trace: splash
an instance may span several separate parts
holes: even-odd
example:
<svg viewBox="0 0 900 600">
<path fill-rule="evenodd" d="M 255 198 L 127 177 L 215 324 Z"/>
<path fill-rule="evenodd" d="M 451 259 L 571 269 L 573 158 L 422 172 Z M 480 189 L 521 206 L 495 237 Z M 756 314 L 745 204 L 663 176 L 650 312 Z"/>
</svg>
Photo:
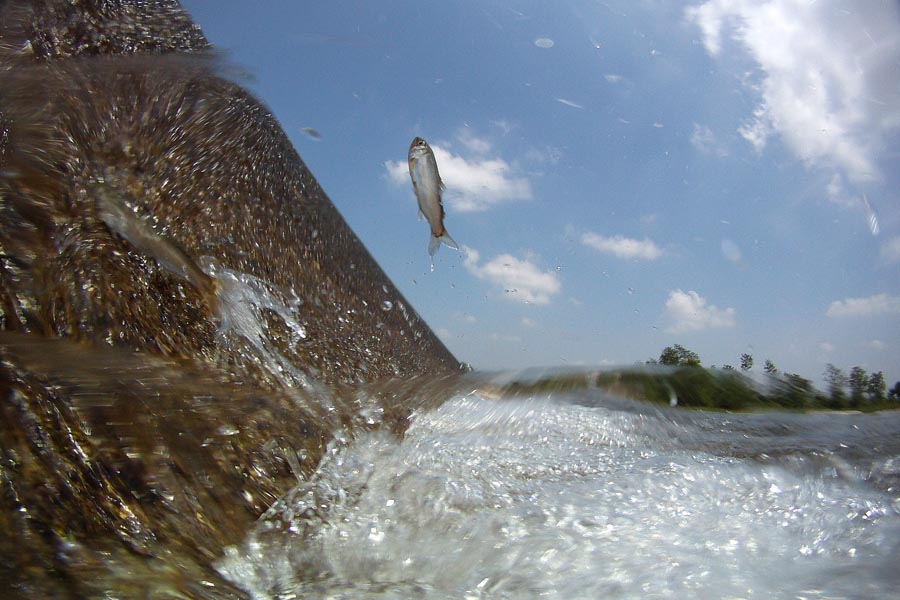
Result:
<svg viewBox="0 0 900 600">
<path fill-rule="evenodd" d="M 307 339 L 308 334 L 298 315 L 301 301 L 293 291 L 288 294 L 274 285 L 254 276 L 224 267 L 211 257 L 205 256 L 200 259 L 202 271 L 214 280 L 216 303 L 215 309 L 218 321 L 218 333 L 221 339 L 235 338 L 246 340 L 256 356 L 257 363 L 287 388 L 301 388 L 309 392 L 322 393 L 321 387 L 305 373 L 298 368 L 274 346 L 270 330 L 271 326 L 266 316 L 267 311 L 277 316 L 280 323 L 289 333 L 289 344 L 292 346 Z"/>
<path fill-rule="evenodd" d="M 274 504 L 242 546 L 229 548 L 216 569 L 254 597 L 390 598 L 809 597 L 888 597 L 900 582 L 893 565 L 900 529 L 900 508 L 871 473 L 895 474 L 897 458 L 872 457 L 873 463 L 827 451 L 830 440 L 819 436 L 823 429 L 850 443 L 863 437 L 887 441 L 896 422 L 883 423 L 883 416 L 837 421 L 822 429 L 819 416 L 685 414 L 592 396 L 531 397 L 493 402 L 475 393 L 453 398 L 435 411 L 419 413 L 401 441 L 381 431 L 332 445 L 315 475 Z M 781 447 L 786 457 L 776 462 L 763 453 Z"/>
</svg>

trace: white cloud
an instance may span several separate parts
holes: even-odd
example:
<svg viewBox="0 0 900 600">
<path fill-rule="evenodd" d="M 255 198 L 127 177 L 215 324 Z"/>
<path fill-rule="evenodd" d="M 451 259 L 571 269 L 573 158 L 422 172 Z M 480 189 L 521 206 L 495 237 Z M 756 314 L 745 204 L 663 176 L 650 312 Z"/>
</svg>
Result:
<svg viewBox="0 0 900 600">
<path fill-rule="evenodd" d="M 581 240 L 583 244 L 605 253 L 609 253 L 621 258 L 648 260 L 655 260 L 661 257 L 663 252 L 653 241 L 647 238 L 640 240 L 618 236 L 607 237 L 593 232 L 587 232 L 582 235 Z"/>
<path fill-rule="evenodd" d="M 818 344 L 820 350 L 826 353 L 831 353 L 835 350 L 835 346 L 831 343 L 827 341 L 823 341 Z"/>
<path fill-rule="evenodd" d="M 844 180 L 840 174 L 834 173 L 826 187 L 826 195 L 829 201 L 844 208 L 851 208 L 857 205 L 858 200 L 850 196 L 845 187 Z"/>
<path fill-rule="evenodd" d="M 541 304 L 548 304 L 551 297 L 560 292 L 561 284 L 556 273 L 552 271 L 543 271 L 535 264 L 527 259 L 521 260 L 509 254 L 501 254 L 480 265 L 480 254 L 474 249 L 463 246 L 464 264 L 468 271 L 478 278 L 499 286 L 503 291 L 506 298 L 517 302 Z"/>
<path fill-rule="evenodd" d="M 521 320 L 521 323 L 523 327 L 532 328 L 536 326 L 537 322 L 527 317 L 523 317 Z"/>
<path fill-rule="evenodd" d="M 481 211 L 503 202 L 531 199 L 532 195 L 530 183 L 526 178 L 513 176 L 511 166 L 501 158 L 468 160 L 437 145 L 432 145 L 439 172 L 446 187 L 444 203 L 461 212 Z M 407 160 L 397 161 L 389 160 L 384 163 L 390 180 L 398 184 L 411 186 Z M 486 151 L 491 147 L 486 141 L 473 137 L 463 142 L 465 145 Z"/>
<path fill-rule="evenodd" d="M 666 331 L 673 333 L 684 333 L 714 328 L 734 327 L 735 323 L 735 309 L 730 307 L 722 309 L 708 303 L 706 299 L 693 290 L 686 292 L 679 289 L 670 292 L 665 304 L 664 314 L 671 324 Z"/>
<path fill-rule="evenodd" d="M 896 236 L 883 243 L 880 251 L 882 257 L 890 263 L 900 262 L 900 236 Z"/>
<path fill-rule="evenodd" d="M 900 64 L 895 59 L 900 53 L 900 10 L 895 2 L 868 3 L 854 11 L 836 10 L 832 3 L 801 0 L 708 0 L 704 4 L 686 9 L 686 17 L 701 29 L 706 50 L 714 57 L 724 53 L 726 34 L 753 58 L 759 69 L 758 78 L 751 83 L 761 96 L 753 114 L 738 132 L 760 152 L 771 135 L 778 133 L 790 149 L 809 165 L 837 169 L 857 183 L 878 177 L 877 159 L 900 127 Z"/>
<path fill-rule="evenodd" d="M 693 130 L 690 140 L 691 144 L 700 151 L 704 153 L 711 154 L 721 157 L 727 156 L 728 151 L 724 144 L 720 142 L 714 132 L 707 126 L 694 123 Z"/>
<path fill-rule="evenodd" d="M 848 317 L 868 317 L 895 314 L 900 314 L 900 296 L 891 296 L 885 293 L 881 293 L 873 296 L 861 298 L 850 298 L 832 302 L 826 312 L 826 316 L 835 318 Z"/>
<path fill-rule="evenodd" d="M 492 147 L 490 142 L 483 138 L 475 136 L 468 128 L 462 128 L 457 135 L 457 140 L 471 152 L 480 155 L 490 152 Z"/>
</svg>

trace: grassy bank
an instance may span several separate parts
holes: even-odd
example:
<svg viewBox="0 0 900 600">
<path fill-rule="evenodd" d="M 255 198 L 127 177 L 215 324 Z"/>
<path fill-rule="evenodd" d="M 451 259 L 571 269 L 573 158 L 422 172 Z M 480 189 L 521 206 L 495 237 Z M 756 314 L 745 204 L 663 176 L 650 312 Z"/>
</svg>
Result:
<svg viewBox="0 0 900 600">
<path fill-rule="evenodd" d="M 848 397 L 831 398 L 816 390 L 808 380 L 794 375 L 771 376 L 766 384 L 761 384 L 733 370 L 710 370 L 696 365 L 670 368 L 640 368 L 595 372 L 556 374 L 526 382 L 513 382 L 501 387 L 503 394 L 561 393 L 596 387 L 617 395 L 661 404 L 700 409 L 737 411 L 774 410 L 800 411 L 855 410 L 865 412 L 900 408 L 900 404 L 889 400 L 854 402 Z"/>
</svg>

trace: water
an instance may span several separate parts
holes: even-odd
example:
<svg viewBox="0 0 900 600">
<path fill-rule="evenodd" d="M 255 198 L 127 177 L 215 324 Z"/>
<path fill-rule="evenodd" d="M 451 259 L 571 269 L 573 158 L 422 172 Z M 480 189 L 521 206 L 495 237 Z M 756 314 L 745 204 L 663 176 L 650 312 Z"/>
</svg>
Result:
<svg viewBox="0 0 900 600">
<path fill-rule="evenodd" d="M 436 409 L 416 413 L 403 439 L 375 431 L 349 441 L 338 435 L 313 478 L 300 484 L 271 507 L 240 547 L 231 547 L 216 566 L 220 573 L 256 598 L 888 598 L 900 587 L 900 448 L 898 412 L 869 415 L 723 414 L 672 410 L 611 398 L 596 390 L 492 400 L 477 392 L 457 395 Z"/>
</svg>

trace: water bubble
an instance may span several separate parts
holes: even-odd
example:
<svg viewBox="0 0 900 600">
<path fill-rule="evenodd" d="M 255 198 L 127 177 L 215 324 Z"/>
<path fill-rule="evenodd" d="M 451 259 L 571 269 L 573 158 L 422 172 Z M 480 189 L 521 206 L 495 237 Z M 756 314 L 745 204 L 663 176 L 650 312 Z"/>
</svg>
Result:
<svg viewBox="0 0 900 600">
<path fill-rule="evenodd" d="M 736 264 L 740 263 L 742 259 L 742 254 L 737 244 L 731 240 L 727 239 L 723 239 L 721 243 L 721 250 L 724 257 L 729 261 Z"/>
<path fill-rule="evenodd" d="M 390 300 L 386 300 L 382 302 L 381 306 L 382 310 L 386 312 L 391 310 L 393 308 L 393 304 Z"/>
<path fill-rule="evenodd" d="M 867 224 L 873 236 L 877 236 L 879 234 L 880 230 L 878 217 L 874 209 L 868 200 L 867 196 L 864 194 L 861 199 L 865 212 Z"/>
</svg>

